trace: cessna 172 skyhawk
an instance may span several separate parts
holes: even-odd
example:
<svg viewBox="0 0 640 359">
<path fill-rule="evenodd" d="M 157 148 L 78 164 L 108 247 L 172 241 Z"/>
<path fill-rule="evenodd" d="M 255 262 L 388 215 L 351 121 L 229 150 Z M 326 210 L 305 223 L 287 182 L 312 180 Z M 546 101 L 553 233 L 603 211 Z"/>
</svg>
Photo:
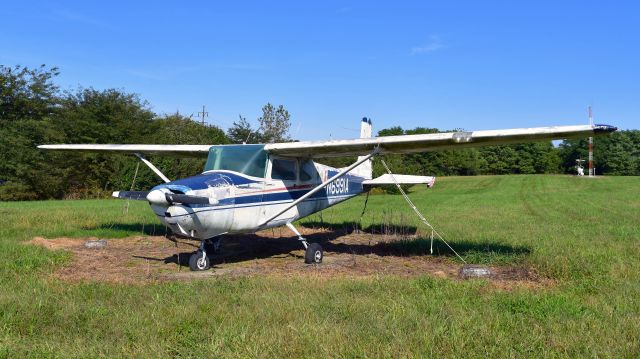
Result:
<svg viewBox="0 0 640 359">
<path fill-rule="evenodd" d="M 393 136 L 371 138 L 371 121 L 364 118 L 361 124 L 361 135 L 360 139 L 263 144 L 221 145 L 67 144 L 41 145 L 40 149 L 110 152 L 135 154 L 165 182 L 145 192 L 135 191 L 114 192 L 114 198 L 146 199 L 160 221 L 177 234 L 201 241 L 199 250 L 190 257 L 189 264 L 193 271 L 206 270 L 211 266 L 207 251 L 217 250 L 220 236 L 226 234 L 251 233 L 264 229 L 285 225 L 296 234 L 305 247 L 305 263 L 320 263 L 324 253 L 318 243 L 308 243 L 291 223 L 296 220 L 322 210 L 362 193 L 372 186 L 397 183 L 433 185 L 434 177 L 406 175 L 386 175 L 373 179 L 371 159 L 378 154 L 423 152 L 427 151 L 589 136 L 613 132 L 617 128 L 606 125 L 583 125 Z M 142 155 L 146 154 L 208 156 L 204 171 L 199 175 L 171 181 Z M 356 162 L 346 168 L 334 168 L 314 162 L 315 158 L 359 156 Z"/>
</svg>

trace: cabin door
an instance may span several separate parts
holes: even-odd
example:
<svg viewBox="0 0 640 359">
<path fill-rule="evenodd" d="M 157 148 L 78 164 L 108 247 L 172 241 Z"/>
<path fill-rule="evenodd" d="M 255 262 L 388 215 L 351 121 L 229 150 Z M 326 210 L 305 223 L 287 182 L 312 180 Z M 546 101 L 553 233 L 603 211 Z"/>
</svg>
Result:
<svg viewBox="0 0 640 359">
<path fill-rule="evenodd" d="M 297 160 L 288 158 L 271 157 L 269 163 L 267 171 L 267 179 L 263 196 L 262 216 L 264 221 L 282 210 L 294 200 L 299 197 L 295 190 L 297 182 Z M 270 225 L 282 225 L 295 219 L 298 215 L 296 207 L 290 209 L 272 221 Z"/>
<path fill-rule="evenodd" d="M 298 164 L 298 179 L 296 187 L 300 194 L 306 194 L 317 186 L 322 182 L 319 174 L 313 161 L 309 159 L 299 159 Z M 319 191 L 298 206 L 300 216 L 303 217 L 309 215 L 325 208 L 323 205 L 323 193 L 325 192 Z"/>
</svg>

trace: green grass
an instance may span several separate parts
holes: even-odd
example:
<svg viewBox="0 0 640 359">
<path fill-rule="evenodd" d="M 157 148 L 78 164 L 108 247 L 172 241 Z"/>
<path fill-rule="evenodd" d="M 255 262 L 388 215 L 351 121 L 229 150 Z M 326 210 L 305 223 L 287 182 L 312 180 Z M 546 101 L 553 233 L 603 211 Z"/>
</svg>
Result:
<svg viewBox="0 0 640 359">
<path fill-rule="evenodd" d="M 493 177 L 441 178 L 432 190 L 416 190 L 409 195 L 444 237 L 469 261 L 474 263 L 528 265 L 555 282 L 552 287 L 498 291 L 482 280 L 456 281 L 425 276 L 409 279 L 390 277 L 315 279 L 303 276 L 290 278 L 259 277 L 138 285 L 121 285 L 101 283 L 69 283 L 51 279 L 47 274 L 70 259 L 68 254 L 20 244 L 35 236 L 116 237 L 163 232 L 144 202 L 132 202 L 127 214 L 122 211 L 125 202 L 113 200 L 0 203 L 0 357 L 198 357 L 577 357 L 640 357 L 640 177 L 618 177 L 591 179 L 560 176 L 501 176 Z M 372 230 L 386 226 L 417 229 L 418 233 L 426 233 L 399 196 L 371 195 L 361 226 Z M 359 219 L 365 197 L 360 197 L 323 212 L 323 226 L 352 227 Z M 428 240 L 418 239 L 393 244 L 399 252 L 420 255 L 428 253 Z M 302 220 L 300 224 L 317 225 L 322 220 L 317 215 Z M 442 245 L 437 246 L 439 255 L 449 255 Z"/>
</svg>

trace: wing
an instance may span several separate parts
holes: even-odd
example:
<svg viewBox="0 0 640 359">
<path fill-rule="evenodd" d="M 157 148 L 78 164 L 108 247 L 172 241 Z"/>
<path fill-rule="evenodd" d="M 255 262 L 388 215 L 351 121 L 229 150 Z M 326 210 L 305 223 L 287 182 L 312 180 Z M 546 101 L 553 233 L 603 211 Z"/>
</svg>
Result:
<svg viewBox="0 0 640 359">
<path fill-rule="evenodd" d="M 477 131 L 394 136 L 345 140 L 302 142 L 278 143 L 265 145 L 265 150 L 270 153 L 283 156 L 317 158 L 364 155 L 372 152 L 378 146 L 381 153 L 412 153 L 430 151 L 506 144 L 591 136 L 616 131 L 616 127 L 605 125 L 578 125 L 576 126 L 563 126 Z"/>
<path fill-rule="evenodd" d="M 162 145 L 140 144 L 54 144 L 50 145 L 41 145 L 37 147 L 41 149 L 56 150 L 78 151 L 85 152 L 112 152 L 119 153 L 162 154 L 178 156 L 198 157 L 207 155 L 211 145 Z"/>
</svg>

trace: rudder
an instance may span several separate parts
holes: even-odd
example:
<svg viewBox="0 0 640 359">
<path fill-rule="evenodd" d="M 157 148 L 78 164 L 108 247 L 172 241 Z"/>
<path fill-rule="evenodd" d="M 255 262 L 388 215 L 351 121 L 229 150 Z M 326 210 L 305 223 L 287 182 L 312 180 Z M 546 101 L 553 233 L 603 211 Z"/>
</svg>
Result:
<svg viewBox="0 0 640 359">
<path fill-rule="evenodd" d="M 369 159 L 357 167 L 353 170 L 353 174 L 368 179 L 372 179 L 372 161 L 373 160 Z M 360 138 L 372 138 L 372 124 L 371 119 L 364 117 L 361 122 Z M 365 156 L 359 156 L 358 160 L 362 159 Z"/>
</svg>

